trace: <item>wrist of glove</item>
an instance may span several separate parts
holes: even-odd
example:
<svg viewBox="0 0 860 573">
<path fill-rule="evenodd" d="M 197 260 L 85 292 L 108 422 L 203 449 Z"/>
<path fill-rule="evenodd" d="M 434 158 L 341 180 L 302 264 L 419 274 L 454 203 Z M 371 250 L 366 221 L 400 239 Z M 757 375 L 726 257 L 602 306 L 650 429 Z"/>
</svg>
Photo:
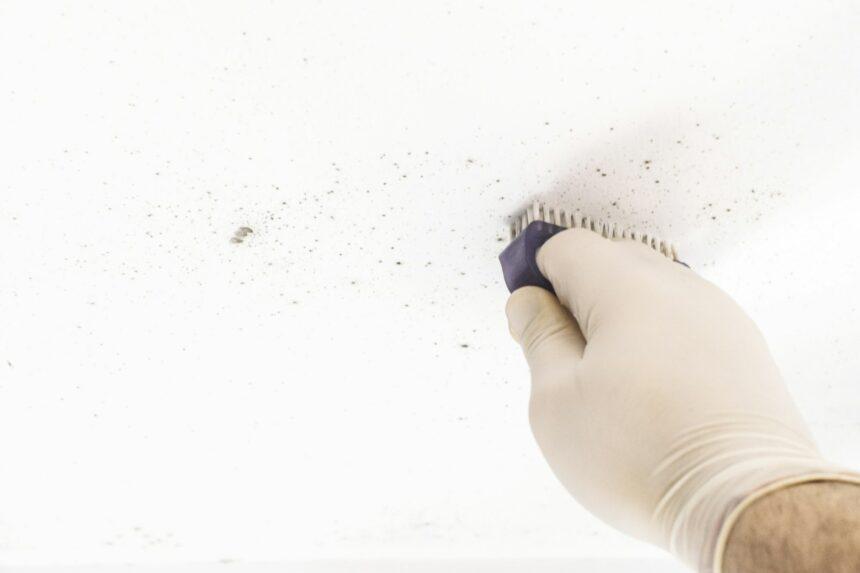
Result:
<svg viewBox="0 0 860 573">
<path fill-rule="evenodd" d="M 686 435 L 682 436 L 653 474 L 655 485 L 663 493 L 652 512 L 652 526 L 659 535 L 657 542 L 698 571 L 719 571 L 722 553 L 729 530 L 734 521 L 735 511 L 763 493 L 798 483 L 820 479 L 844 479 L 848 473 L 821 458 L 812 443 L 773 418 L 734 414 L 691 429 Z"/>
<path fill-rule="evenodd" d="M 535 438 L 557 478 L 584 507 L 608 523 L 636 537 L 664 547 L 700 571 L 718 571 L 721 549 L 735 510 L 767 488 L 845 473 L 821 458 L 756 326 L 726 294 L 688 269 L 636 242 L 608 240 L 588 230 L 572 229 L 555 235 L 538 251 L 537 264 L 557 295 L 536 287 L 519 288 L 510 297 L 506 310 L 512 335 L 522 347 L 532 374 L 530 421 Z"/>
</svg>

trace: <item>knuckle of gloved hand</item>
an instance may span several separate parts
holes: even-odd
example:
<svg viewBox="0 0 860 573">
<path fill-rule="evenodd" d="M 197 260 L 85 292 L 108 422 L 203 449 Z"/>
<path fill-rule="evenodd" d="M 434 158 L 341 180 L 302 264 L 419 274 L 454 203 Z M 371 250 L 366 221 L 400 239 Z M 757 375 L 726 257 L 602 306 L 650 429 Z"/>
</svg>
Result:
<svg viewBox="0 0 860 573">
<path fill-rule="evenodd" d="M 558 314 L 547 309 L 541 309 L 531 317 L 522 329 L 520 343 L 524 351 L 527 355 L 534 356 L 541 352 L 542 348 L 548 343 L 559 336 L 561 336 L 567 331 L 567 325 Z"/>
<path fill-rule="evenodd" d="M 550 305 L 552 295 L 541 287 L 527 286 L 514 291 L 508 301 L 506 308 L 510 331 L 514 338 L 522 344 L 530 337 L 534 336 L 533 332 L 544 320 L 542 316 Z"/>
</svg>

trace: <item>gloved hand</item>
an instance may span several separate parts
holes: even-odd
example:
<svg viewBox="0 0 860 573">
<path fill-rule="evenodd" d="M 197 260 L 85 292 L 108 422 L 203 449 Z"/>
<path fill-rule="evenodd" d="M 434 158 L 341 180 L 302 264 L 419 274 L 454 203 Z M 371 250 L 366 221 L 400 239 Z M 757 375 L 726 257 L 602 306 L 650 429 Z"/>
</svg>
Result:
<svg viewBox="0 0 860 573">
<path fill-rule="evenodd" d="M 730 525 L 745 505 L 772 489 L 817 479 L 849 479 L 847 473 L 821 458 L 757 327 L 725 293 L 684 266 L 670 261 L 639 242 L 608 240 L 589 230 L 571 229 L 554 236 L 538 251 L 537 265 L 556 290 L 557 296 L 535 286 L 514 291 L 506 305 L 510 331 L 523 348 L 533 377 L 529 413 L 532 430 L 543 453 L 559 480 L 584 507 L 610 524 L 634 536 L 667 548 L 699 571 L 719 571 L 722 551 Z"/>
</svg>

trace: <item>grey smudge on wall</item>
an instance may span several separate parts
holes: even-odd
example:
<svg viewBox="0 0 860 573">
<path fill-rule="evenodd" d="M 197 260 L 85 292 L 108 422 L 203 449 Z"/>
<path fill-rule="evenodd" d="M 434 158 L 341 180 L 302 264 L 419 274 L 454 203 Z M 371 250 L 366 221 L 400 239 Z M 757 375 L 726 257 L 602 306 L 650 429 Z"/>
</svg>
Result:
<svg viewBox="0 0 860 573">
<path fill-rule="evenodd" d="M 249 234 L 253 233 L 253 229 L 246 226 L 242 226 L 237 229 L 234 233 L 234 237 L 231 237 L 230 242 L 235 244 L 242 243 Z"/>
</svg>

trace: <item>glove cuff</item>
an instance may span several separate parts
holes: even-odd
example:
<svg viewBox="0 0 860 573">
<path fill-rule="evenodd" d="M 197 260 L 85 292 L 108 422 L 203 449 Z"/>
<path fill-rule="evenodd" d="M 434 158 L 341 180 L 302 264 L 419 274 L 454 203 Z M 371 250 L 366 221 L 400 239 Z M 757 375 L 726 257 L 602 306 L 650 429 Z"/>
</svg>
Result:
<svg viewBox="0 0 860 573">
<path fill-rule="evenodd" d="M 765 493 L 790 484 L 850 474 L 822 458 L 808 436 L 774 418 L 736 414 L 704 424 L 685 432 L 652 475 L 661 494 L 652 514 L 653 524 L 661 534 L 663 545 L 695 570 L 705 573 L 719 573 L 720 561 L 729 529 L 743 507 Z"/>
<path fill-rule="evenodd" d="M 851 483 L 860 485 L 860 474 L 853 473 L 848 471 L 837 471 L 829 473 L 810 473 L 781 478 L 757 488 L 747 495 L 737 499 L 729 507 L 717 530 L 715 541 L 707 545 L 712 550 L 704 552 L 703 557 L 704 567 L 700 570 L 706 573 L 722 573 L 723 559 L 729 535 L 733 527 L 744 510 L 756 501 L 769 494 L 788 487 L 805 483 L 821 481 Z"/>
</svg>

